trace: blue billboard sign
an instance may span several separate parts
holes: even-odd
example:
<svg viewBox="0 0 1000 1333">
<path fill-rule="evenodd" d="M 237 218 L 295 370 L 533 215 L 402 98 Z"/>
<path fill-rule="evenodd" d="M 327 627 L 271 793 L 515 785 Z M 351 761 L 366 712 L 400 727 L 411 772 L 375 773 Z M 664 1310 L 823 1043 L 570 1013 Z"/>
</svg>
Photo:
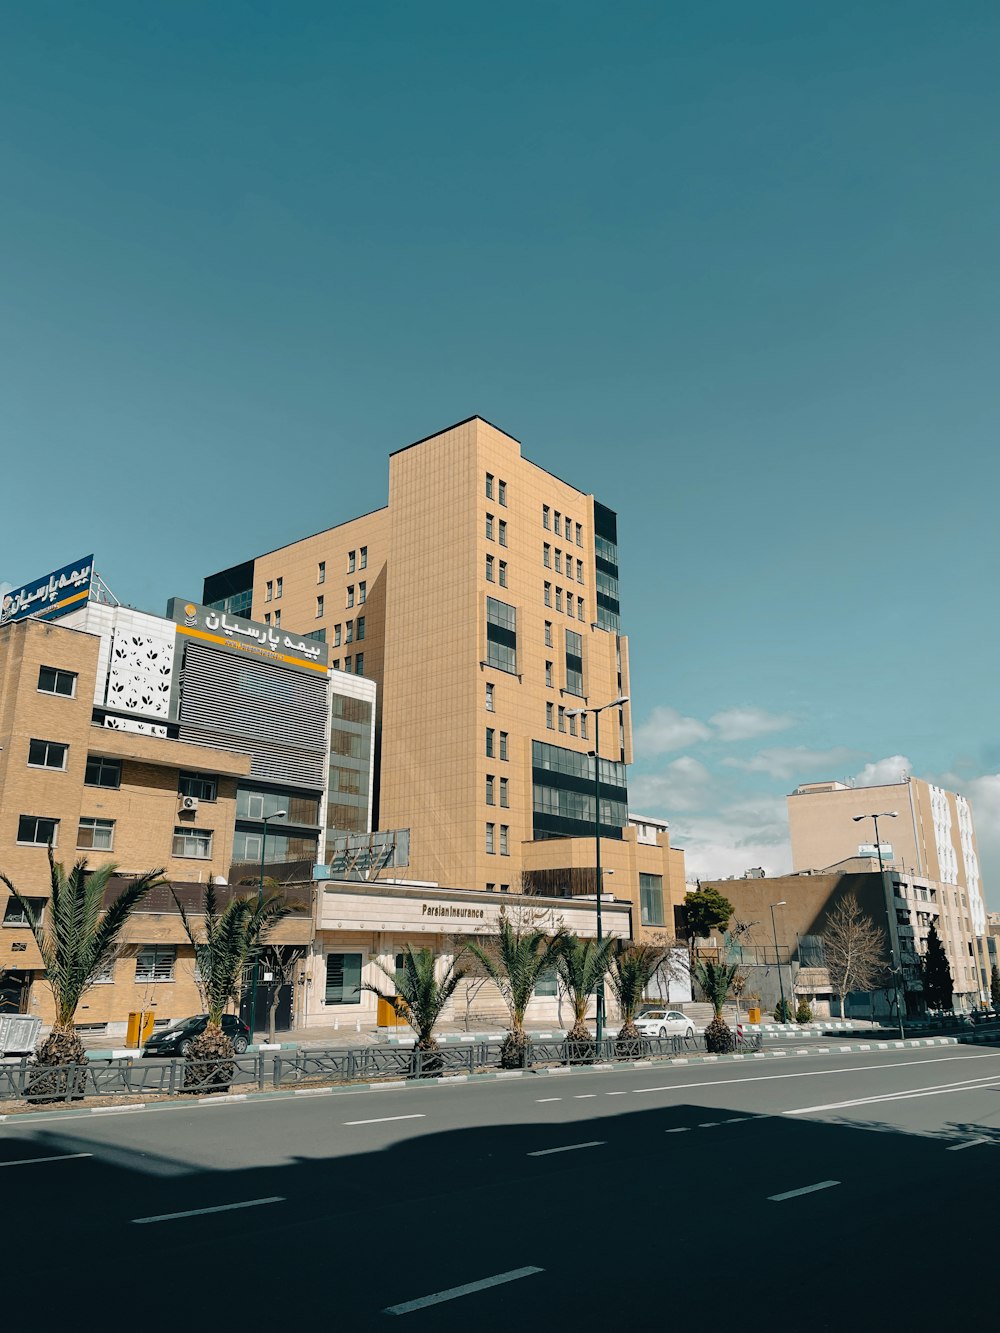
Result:
<svg viewBox="0 0 1000 1333">
<path fill-rule="evenodd" d="M 74 609 L 89 598 L 93 577 L 93 556 L 90 555 L 4 595 L 0 612 L 0 624 L 6 624 L 32 616 L 47 620 L 54 619 Z"/>
</svg>

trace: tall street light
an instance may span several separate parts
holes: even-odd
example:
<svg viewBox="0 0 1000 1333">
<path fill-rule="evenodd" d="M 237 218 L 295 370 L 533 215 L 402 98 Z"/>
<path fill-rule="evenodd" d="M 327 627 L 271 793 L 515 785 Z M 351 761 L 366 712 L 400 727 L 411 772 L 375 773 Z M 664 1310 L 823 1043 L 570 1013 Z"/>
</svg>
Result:
<svg viewBox="0 0 1000 1333">
<path fill-rule="evenodd" d="M 851 817 L 854 822 L 860 822 L 866 819 L 873 819 L 875 842 L 879 865 L 879 870 L 889 927 L 890 954 L 892 954 L 892 941 L 894 933 L 897 943 L 899 961 L 898 974 L 895 967 L 891 968 L 894 980 L 900 1039 L 904 1039 L 904 1028 L 902 1007 L 905 997 L 905 977 L 903 971 L 902 945 L 899 941 L 898 928 L 894 928 L 894 913 L 886 881 L 882 851 L 882 847 L 878 830 L 878 819 L 897 818 L 899 812 L 881 812 Z M 902 997 L 899 989 L 902 981 Z"/>
<path fill-rule="evenodd" d="M 786 905 L 786 900 L 782 900 L 769 906 L 772 919 L 772 933 L 774 942 L 779 982 L 779 988 L 781 1000 L 781 1009 L 784 1016 L 786 1012 L 783 982 L 776 930 L 774 911 L 778 907 Z"/>
<path fill-rule="evenodd" d="M 602 879 L 600 845 L 600 756 L 599 723 L 600 714 L 608 709 L 620 707 L 628 702 L 628 696 L 620 696 L 604 705 L 590 708 L 583 707 L 567 710 L 567 716 L 581 716 L 590 712 L 594 718 L 594 744 L 595 810 L 596 889 L 596 933 L 598 945 L 603 941 L 601 897 L 602 893 Z M 602 976 L 597 988 L 597 1052 L 600 1059 L 604 1032 L 605 1002 L 604 980 Z"/>
<path fill-rule="evenodd" d="M 269 820 L 287 817 L 288 812 L 283 809 L 262 817 L 264 826 L 262 842 L 260 867 L 258 889 L 258 909 L 263 905 L 264 897 L 264 875 L 266 840 Z M 261 970 L 261 960 L 258 948 L 252 976 L 249 1020 L 250 1038 L 252 1043 L 254 1032 L 258 983 Z"/>
</svg>

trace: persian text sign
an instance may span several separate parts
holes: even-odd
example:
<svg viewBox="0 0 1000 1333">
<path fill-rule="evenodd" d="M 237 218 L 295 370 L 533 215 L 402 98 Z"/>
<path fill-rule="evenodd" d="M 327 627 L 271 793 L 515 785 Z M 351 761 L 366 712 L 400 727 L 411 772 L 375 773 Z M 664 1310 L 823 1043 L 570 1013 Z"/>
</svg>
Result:
<svg viewBox="0 0 1000 1333">
<path fill-rule="evenodd" d="M 93 556 L 90 555 L 4 595 L 0 615 L 0 625 L 32 616 L 49 621 L 65 614 L 89 598 L 93 574 Z"/>
</svg>

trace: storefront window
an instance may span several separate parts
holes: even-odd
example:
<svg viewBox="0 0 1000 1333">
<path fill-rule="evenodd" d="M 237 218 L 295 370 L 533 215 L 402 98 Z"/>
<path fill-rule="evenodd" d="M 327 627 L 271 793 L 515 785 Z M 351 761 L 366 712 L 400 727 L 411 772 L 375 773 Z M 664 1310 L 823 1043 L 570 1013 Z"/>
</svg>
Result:
<svg viewBox="0 0 1000 1333">
<path fill-rule="evenodd" d="M 361 967 L 362 957 L 360 953 L 332 953 L 327 956 L 327 965 L 325 999 L 326 1004 L 361 1004 Z"/>
</svg>

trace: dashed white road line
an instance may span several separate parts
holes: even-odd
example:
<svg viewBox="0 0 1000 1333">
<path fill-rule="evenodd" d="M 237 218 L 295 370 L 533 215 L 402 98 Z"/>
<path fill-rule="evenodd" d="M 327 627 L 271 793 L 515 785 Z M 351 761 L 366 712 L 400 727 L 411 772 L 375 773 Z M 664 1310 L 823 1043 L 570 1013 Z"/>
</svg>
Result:
<svg viewBox="0 0 1000 1333">
<path fill-rule="evenodd" d="M 596 1098 L 597 1094 L 576 1094 L 573 1099 L 589 1099 Z"/>
<path fill-rule="evenodd" d="M 666 1130 L 665 1133 L 675 1134 L 676 1133 L 688 1132 L 691 1127 L 679 1127 Z"/>
<path fill-rule="evenodd" d="M 50 1156 L 0 1162 L 0 1168 L 36 1164 L 42 1164 L 50 1162 L 83 1158 L 90 1158 L 94 1154 L 87 1152 L 79 1152 L 81 1153 L 62 1154 Z"/>
<path fill-rule="evenodd" d="M 969 1148 L 986 1144 L 990 1140 L 983 1138 L 976 1138 L 965 1142 L 949 1146 L 946 1151 L 960 1151 Z"/>
<path fill-rule="evenodd" d="M 997 1082 L 997 1075 L 978 1078 L 939 1085 L 932 1085 L 928 1088 L 905 1090 L 862 1098 L 858 1098 L 832 1103 L 786 1110 L 782 1114 L 792 1116 L 837 1109 L 938 1095 L 952 1094 L 962 1092 L 980 1091 Z"/>
<path fill-rule="evenodd" d="M 542 1150 L 536 1150 L 528 1153 L 527 1156 L 532 1157 L 538 1157 L 600 1146 L 604 1146 L 606 1141 L 589 1141 L 583 1143 L 573 1144 Z"/>
<path fill-rule="evenodd" d="M 548 1098 L 536 1099 L 536 1104 L 539 1104 L 555 1102 L 559 1102 L 563 1099 L 560 1097 L 550 1097 Z"/>
<path fill-rule="evenodd" d="M 158 1215 L 149 1216 L 136 1219 L 132 1219 L 132 1223 L 140 1225 L 180 1219 L 195 1216 L 220 1213 L 276 1203 L 285 1201 L 285 1196 L 270 1196 L 258 1199 Z"/>
<path fill-rule="evenodd" d="M 442 1303 L 483 1290 L 518 1280 L 545 1271 L 537 1266 L 527 1266 L 456 1287 L 437 1292 L 426 1296 L 385 1308 L 382 1313 L 393 1316 L 403 1315 L 430 1306 Z"/>
<path fill-rule="evenodd" d="M 827 1180 L 767 1197 L 772 1201 L 783 1201 L 839 1185 L 840 1181 Z"/>
<path fill-rule="evenodd" d="M 342 1122 L 346 1126 L 358 1126 L 396 1121 L 412 1120 L 418 1118 L 426 1118 L 423 1113 L 414 1113 L 401 1115 L 380 1117 L 346 1122 Z"/>
</svg>

